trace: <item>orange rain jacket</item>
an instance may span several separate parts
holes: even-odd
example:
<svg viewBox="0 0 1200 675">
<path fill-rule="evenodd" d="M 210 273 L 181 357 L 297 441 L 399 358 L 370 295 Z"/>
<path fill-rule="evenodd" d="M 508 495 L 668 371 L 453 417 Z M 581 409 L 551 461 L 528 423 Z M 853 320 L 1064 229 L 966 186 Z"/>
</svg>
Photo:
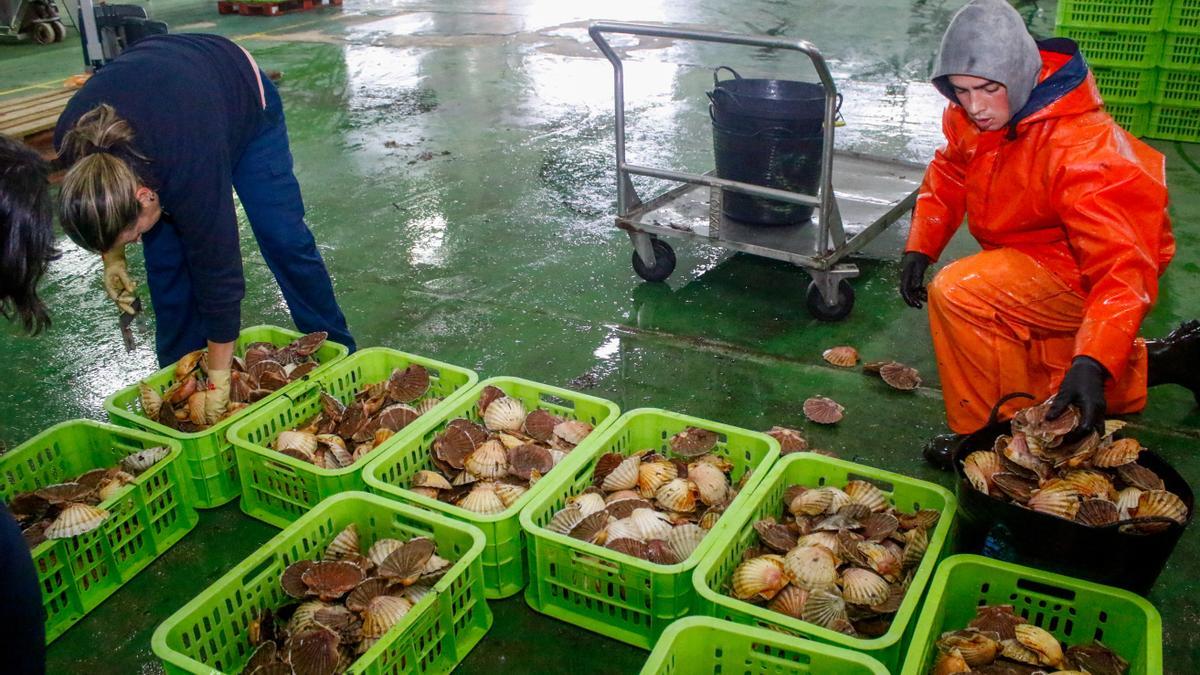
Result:
<svg viewBox="0 0 1200 675">
<path fill-rule="evenodd" d="M 1074 42 L 1060 38 L 1039 42 L 1044 67 L 1029 103 L 1005 130 L 980 132 L 960 105 L 952 102 L 942 116 L 947 144 L 935 154 L 920 190 L 905 251 L 920 251 L 936 261 L 966 215 L 969 229 L 983 249 L 1013 248 L 1028 255 L 1085 298 L 1084 317 L 1075 339 L 1075 355 L 1086 355 L 1102 363 L 1114 380 L 1122 377 L 1141 322 L 1158 295 L 1158 279 L 1176 250 L 1168 216 L 1164 156 L 1121 129 L 1104 110 L 1095 82 Z"/>
</svg>

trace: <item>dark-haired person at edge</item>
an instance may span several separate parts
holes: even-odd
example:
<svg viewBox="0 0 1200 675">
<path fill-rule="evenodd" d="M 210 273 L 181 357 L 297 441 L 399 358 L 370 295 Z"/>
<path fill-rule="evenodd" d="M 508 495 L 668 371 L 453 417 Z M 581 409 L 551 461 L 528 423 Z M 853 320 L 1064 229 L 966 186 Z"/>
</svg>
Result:
<svg viewBox="0 0 1200 675">
<path fill-rule="evenodd" d="M 53 245 L 52 210 L 48 187 L 49 167 L 34 151 L 17 141 L 0 134 L 0 312 L 5 318 L 17 321 L 26 332 L 36 334 L 49 325 L 49 316 L 37 293 L 38 282 L 57 253 Z M 0 656 L 3 672 L 15 675 L 40 675 L 45 672 L 45 617 L 40 588 L 29 549 L 18 525 L 4 501 L 0 499 L 0 587 L 4 592 L 0 604 Z"/>
<path fill-rule="evenodd" d="M 1036 43 L 1013 7 L 1003 0 L 972 0 L 954 16 L 944 36 L 933 74 L 933 85 L 951 101 L 942 118 L 946 144 L 935 154 L 921 186 L 902 262 L 900 293 L 906 303 L 919 309 L 926 300 L 950 434 L 934 437 L 924 450 L 929 462 L 947 469 L 963 436 L 984 426 L 995 403 L 1006 394 L 1025 391 L 1040 401 L 1053 397 L 1048 416 L 1056 420 L 1072 405 L 1080 411 L 1079 436 L 1102 427 L 1105 415 L 1137 412 L 1145 407 L 1148 386 L 1173 382 L 1200 393 L 1200 323 L 1189 321 L 1160 341 L 1137 338 L 1143 319 L 1157 298 L 1159 278 L 1176 251 L 1168 217 L 1164 156 L 1121 129 L 1105 111 L 1093 77 L 1074 41 L 1059 38 Z M 926 289 L 923 277 L 963 221 L 984 251 L 945 265 Z M 1002 407 L 1002 420 L 1030 402 L 1016 398 Z"/>
<path fill-rule="evenodd" d="M 54 142 L 66 172 L 61 189 L 60 220 L 65 231 L 80 247 L 103 255 L 105 289 L 123 312 L 133 312 L 134 288 L 125 264 L 125 245 L 141 240 L 156 323 L 156 350 L 160 365 L 168 365 L 190 351 L 207 346 L 209 387 L 206 408 L 207 419 L 217 420 L 228 407 L 231 358 L 240 327 L 244 280 L 233 191 L 237 193 L 263 257 L 278 282 L 296 327 L 303 332 L 326 331 L 330 338 L 354 350 L 355 346 L 335 297 L 328 273 L 306 222 L 299 185 L 294 175 L 282 105 L 275 86 L 263 75 L 249 53 L 228 39 L 213 35 L 177 34 L 143 38 L 95 74 L 71 99 L 57 124 Z"/>
</svg>

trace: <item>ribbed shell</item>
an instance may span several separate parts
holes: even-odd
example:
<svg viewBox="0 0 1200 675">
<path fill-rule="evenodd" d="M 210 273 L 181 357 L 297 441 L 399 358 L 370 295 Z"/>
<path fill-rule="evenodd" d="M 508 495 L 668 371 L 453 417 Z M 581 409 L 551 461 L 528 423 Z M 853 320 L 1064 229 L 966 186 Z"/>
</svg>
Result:
<svg viewBox="0 0 1200 675">
<path fill-rule="evenodd" d="M 692 523 L 686 523 L 673 528 L 666 537 L 667 547 L 678 560 L 683 561 L 687 560 L 701 543 L 707 531 Z"/>
<path fill-rule="evenodd" d="M 406 599 L 394 596 L 380 595 L 371 600 L 363 614 L 363 637 L 374 638 L 380 638 L 405 615 L 412 608 L 412 604 Z"/>
<path fill-rule="evenodd" d="M 836 563 L 833 554 L 827 549 L 821 546 L 799 546 L 786 554 L 784 558 L 784 564 L 789 580 L 799 586 L 809 591 L 832 588 L 837 578 Z"/>
<path fill-rule="evenodd" d="M 638 467 L 638 473 L 637 490 L 643 498 L 652 499 L 661 487 L 678 476 L 678 469 L 674 463 L 666 461 L 654 461 L 652 462 L 642 462 Z"/>
<path fill-rule="evenodd" d="M 861 504 L 875 512 L 882 512 L 889 508 L 887 497 L 879 488 L 869 482 L 858 480 L 852 480 L 845 485 L 844 492 L 850 497 L 850 503 Z"/>
<path fill-rule="evenodd" d="M 336 535 L 327 547 L 323 557 L 327 560 L 337 560 L 360 555 L 360 539 L 356 524 L 352 523 Z"/>
<path fill-rule="evenodd" d="M 696 484 L 687 478 L 675 478 L 661 486 L 655 494 L 655 500 L 667 510 L 682 513 L 689 513 L 695 510 L 697 504 L 698 490 Z"/>
<path fill-rule="evenodd" d="M 60 539 L 74 537 L 97 529 L 110 515 L 108 511 L 88 504 L 72 503 L 67 506 L 44 531 L 44 538 L 49 539 Z"/>
<path fill-rule="evenodd" d="M 805 415 L 810 421 L 820 424 L 835 424 L 843 418 L 845 408 L 835 401 L 826 397 L 819 396 L 810 398 L 804 401 L 802 408 Z"/>
<path fill-rule="evenodd" d="M 744 600 L 759 598 L 770 600 L 789 583 L 785 572 L 783 559 L 776 555 L 765 555 L 743 562 L 735 570 L 731 580 L 734 597 Z"/>
<path fill-rule="evenodd" d="M 624 459 L 602 480 L 601 487 L 604 491 L 609 492 L 635 488 L 638 483 L 640 460 L 638 456 L 634 455 Z"/>
<path fill-rule="evenodd" d="M 507 508 L 497 493 L 493 483 L 479 483 L 458 503 L 460 507 L 473 512 L 487 515 L 501 513 Z"/>
<path fill-rule="evenodd" d="M 672 525 L 668 516 L 651 509 L 635 509 L 628 520 L 641 540 L 646 541 L 657 539 L 665 540 L 671 531 Z"/>
<path fill-rule="evenodd" d="M 688 479 L 693 482 L 697 489 L 700 500 L 705 504 L 711 506 L 726 503 L 729 498 L 730 487 L 728 479 L 723 472 L 711 464 L 698 462 L 688 465 Z"/>
<path fill-rule="evenodd" d="M 489 440 L 478 447 L 464 462 L 464 468 L 473 475 L 484 480 L 495 480 L 507 474 L 509 467 L 507 451 L 499 441 Z"/>
<path fill-rule="evenodd" d="M 526 415 L 524 404 L 519 400 L 505 395 L 489 404 L 483 414 L 484 425 L 491 431 L 500 431 L 518 432 L 522 429 Z"/>
<path fill-rule="evenodd" d="M 871 571 L 856 567 L 852 567 L 845 570 L 842 575 L 843 598 L 850 603 L 860 605 L 879 605 L 888 599 L 891 593 L 890 588 L 886 580 Z"/>
<path fill-rule="evenodd" d="M 830 364 L 840 367 L 847 368 L 855 366 L 859 359 L 859 354 L 855 348 L 848 346 L 840 346 L 831 348 L 825 350 L 822 354 L 823 359 Z"/>
</svg>

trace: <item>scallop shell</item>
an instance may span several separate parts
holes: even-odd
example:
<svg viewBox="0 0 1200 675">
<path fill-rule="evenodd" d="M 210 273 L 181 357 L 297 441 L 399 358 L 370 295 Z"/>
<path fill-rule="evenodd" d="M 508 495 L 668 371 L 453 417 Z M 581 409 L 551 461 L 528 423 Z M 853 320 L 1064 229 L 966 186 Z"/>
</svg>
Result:
<svg viewBox="0 0 1200 675">
<path fill-rule="evenodd" d="M 635 509 L 627 520 L 634 529 L 640 540 L 647 541 L 658 539 L 666 540 L 673 527 L 669 516 L 650 509 Z"/>
<path fill-rule="evenodd" d="M 891 362 L 880 367 L 879 374 L 885 383 L 898 390 L 913 390 L 920 386 L 921 379 L 917 370 L 901 363 Z"/>
<path fill-rule="evenodd" d="M 77 482 L 66 482 L 45 486 L 34 491 L 34 495 L 53 505 L 68 503 L 83 500 L 92 492 L 93 488 Z"/>
<path fill-rule="evenodd" d="M 520 400 L 505 396 L 490 403 L 483 415 L 484 424 L 490 431 L 502 431 L 519 432 L 522 428 L 526 415 L 526 411 L 524 405 Z"/>
<path fill-rule="evenodd" d="M 568 500 L 568 506 L 574 506 L 579 509 L 584 517 L 588 516 L 598 511 L 606 510 L 607 504 L 602 496 L 595 492 L 586 492 L 569 499 Z"/>
<path fill-rule="evenodd" d="M 44 538 L 49 539 L 60 539 L 74 537 L 97 529 L 110 515 L 108 511 L 89 504 L 72 503 L 67 506 L 44 531 Z"/>
<path fill-rule="evenodd" d="M 692 523 L 686 523 L 673 528 L 666 537 L 667 547 L 676 558 L 681 561 L 687 560 L 697 548 L 704 537 L 707 531 Z"/>
<path fill-rule="evenodd" d="M 599 457 L 593 467 L 592 481 L 594 485 L 600 486 L 603 482 L 626 458 L 624 455 L 614 452 L 606 452 Z"/>
<path fill-rule="evenodd" d="M 826 590 L 810 591 L 803 608 L 801 618 L 805 621 L 827 628 L 832 628 L 840 622 L 847 620 L 846 604 L 842 597 L 833 592 Z"/>
<path fill-rule="evenodd" d="M 163 397 L 156 388 L 150 386 L 144 381 L 140 381 L 138 385 L 140 405 L 145 416 L 153 419 L 158 417 L 162 407 Z"/>
<path fill-rule="evenodd" d="M 1075 470 L 1067 473 L 1063 480 L 1078 489 L 1084 498 L 1099 498 L 1109 500 L 1116 498 L 1117 491 L 1107 476 L 1097 471 L 1087 470 Z"/>
<path fill-rule="evenodd" d="M 861 504 L 875 512 L 886 511 L 889 507 L 887 496 L 876 486 L 868 482 L 860 480 L 852 480 L 847 483 L 843 490 L 850 497 L 850 503 Z"/>
<path fill-rule="evenodd" d="M 388 379 L 386 385 L 388 396 L 394 401 L 402 403 L 410 403 L 417 400 L 428 391 L 430 384 L 430 377 L 427 369 L 419 364 L 413 364 L 402 370 L 398 368 L 394 370 Z"/>
<path fill-rule="evenodd" d="M 360 542 L 357 524 L 351 523 L 334 537 L 326 549 L 323 557 L 327 560 L 337 560 L 360 555 Z"/>
<path fill-rule="evenodd" d="M 399 582 L 405 585 L 410 585 L 416 581 L 435 552 L 436 545 L 431 539 L 424 537 L 416 537 L 407 542 L 389 554 L 378 567 L 378 572 L 381 577 Z"/>
<path fill-rule="evenodd" d="M 638 467 L 637 489 L 642 497 L 648 499 L 652 499 L 661 487 L 678 476 L 678 469 L 674 463 L 667 461 L 654 461 L 650 462 L 642 462 Z"/>
<path fill-rule="evenodd" d="M 508 452 L 499 441 L 489 440 L 478 447 L 464 462 L 464 468 L 473 475 L 486 480 L 495 480 L 507 474 L 509 469 Z"/>
<path fill-rule="evenodd" d="M 624 459 L 602 480 L 601 487 L 604 491 L 611 492 L 627 489 L 632 489 L 638 485 L 640 459 L 636 454 Z"/>
<path fill-rule="evenodd" d="M 415 407 L 418 416 L 423 416 L 430 412 L 440 404 L 442 403 L 444 399 L 436 397 L 430 397 L 421 400 Z"/>
<path fill-rule="evenodd" d="M 317 626 L 292 635 L 287 642 L 287 660 L 298 675 L 333 675 L 342 659 L 338 647 L 341 641 L 336 632 L 323 626 Z"/>
<path fill-rule="evenodd" d="M 817 396 L 805 400 L 802 407 L 804 414 L 810 421 L 820 424 L 835 424 L 844 418 L 844 407 L 828 397 Z"/>
<path fill-rule="evenodd" d="M 871 512 L 864 518 L 860 520 L 863 530 L 862 534 L 867 539 L 875 541 L 881 541 L 893 535 L 899 528 L 899 520 L 894 516 L 889 513 L 877 513 Z"/>
<path fill-rule="evenodd" d="M 847 368 L 855 366 L 859 359 L 859 354 L 855 348 L 848 346 L 839 346 L 827 349 L 822 354 L 822 358 L 829 363 L 836 366 Z"/>
<path fill-rule="evenodd" d="M 1075 521 L 1093 527 L 1103 527 L 1115 523 L 1120 519 L 1119 512 L 1116 504 L 1105 499 L 1088 499 L 1081 503 L 1075 517 Z"/>
<path fill-rule="evenodd" d="M 927 530 L 920 528 L 915 528 L 905 532 L 904 536 L 905 540 L 901 559 L 903 568 L 908 569 L 918 566 L 928 548 L 929 539 Z"/>
<path fill-rule="evenodd" d="M 759 536 L 761 542 L 769 549 L 778 553 L 785 553 L 797 545 L 797 538 L 792 529 L 785 525 L 777 523 L 772 519 L 756 521 L 753 526 Z"/>
<path fill-rule="evenodd" d="M 672 452 L 682 457 L 689 458 L 697 457 L 706 453 L 714 448 L 718 440 L 718 435 L 712 431 L 695 427 L 688 427 L 669 438 L 669 446 Z"/>
<path fill-rule="evenodd" d="M 275 391 L 286 385 L 289 381 L 288 373 L 282 364 L 270 359 L 264 359 L 250 366 L 249 373 L 258 383 L 261 388 L 271 391 Z"/>
<path fill-rule="evenodd" d="M 507 508 L 497 493 L 493 484 L 489 483 L 479 483 L 473 487 L 469 493 L 459 502 L 458 506 L 469 511 L 487 515 L 501 513 Z"/>
<path fill-rule="evenodd" d="M 586 517 L 578 506 L 569 506 L 555 513 L 545 527 L 546 529 L 559 534 L 568 535 L 575 526 Z"/>
<path fill-rule="evenodd" d="M 794 515 L 805 515 L 810 516 L 823 514 L 829 510 L 834 498 L 834 493 L 829 488 L 819 488 L 806 490 L 793 498 L 788 507 L 789 511 Z"/>
<path fill-rule="evenodd" d="M 297 633 L 307 628 L 314 626 L 315 622 L 315 614 L 322 609 L 331 606 L 327 603 L 316 600 L 310 600 L 301 603 L 297 606 L 287 624 L 287 631 L 293 633 Z"/>
<path fill-rule="evenodd" d="M 655 500 L 667 510 L 682 513 L 689 513 L 695 510 L 697 502 L 698 492 L 696 484 L 687 478 L 675 478 L 661 486 L 655 494 Z"/>
<path fill-rule="evenodd" d="M 859 551 L 866 561 L 871 569 L 887 579 L 895 579 L 903 567 L 903 552 L 896 553 L 888 546 L 869 541 L 859 542 Z"/>
<path fill-rule="evenodd" d="M 641 508 L 653 509 L 653 504 L 649 501 L 636 496 L 634 497 L 607 502 L 606 509 L 610 516 L 619 519 L 626 518 L 632 514 L 634 510 Z"/>
<path fill-rule="evenodd" d="M 199 349 L 186 354 L 176 362 L 174 373 L 174 377 L 177 381 L 183 379 L 193 372 L 201 363 L 201 359 L 205 356 L 206 349 Z"/>
<path fill-rule="evenodd" d="M 300 560 L 286 567 L 282 573 L 280 579 L 280 584 L 286 594 L 293 598 L 302 599 L 308 596 L 308 587 L 302 582 L 302 574 L 315 565 L 315 561 L 309 560 Z"/>
<path fill-rule="evenodd" d="M 809 595 L 807 591 L 797 586 L 790 584 L 778 592 L 768 605 L 768 609 L 796 619 L 801 618 L 804 605 Z"/>
<path fill-rule="evenodd" d="M 1007 497 L 1019 503 L 1024 503 L 1028 501 L 1033 491 L 1037 489 L 1037 481 L 1018 474 L 1006 472 L 1000 472 L 993 475 L 993 482 L 996 488 Z"/>
<path fill-rule="evenodd" d="M 413 604 L 404 598 L 386 595 L 381 595 L 371 599 L 363 614 L 363 636 L 369 638 L 380 638 L 393 626 L 411 610 Z"/>
<path fill-rule="evenodd" d="M 999 640 L 979 630 L 969 628 L 962 630 L 944 632 L 938 639 L 936 643 L 937 648 L 943 653 L 951 653 L 957 651 L 965 661 L 968 666 L 981 666 L 991 664 L 997 657 L 1002 649 Z"/>
<path fill-rule="evenodd" d="M 126 486 L 132 483 L 133 477 L 125 472 L 119 472 L 118 476 L 105 479 L 99 486 L 97 490 L 97 496 L 100 502 L 104 502 L 115 496 Z"/>
<path fill-rule="evenodd" d="M 730 486 L 726 475 L 718 468 L 710 464 L 702 463 L 693 463 L 688 466 L 688 479 L 694 483 L 698 491 L 698 496 L 703 503 L 709 506 L 726 503 L 729 499 Z"/>
<path fill-rule="evenodd" d="M 388 580 L 381 577 L 371 577 L 358 584 L 346 597 L 346 607 L 355 612 L 361 612 L 365 610 L 372 599 L 386 593 L 390 584 Z"/>
<path fill-rule="evenodd" d="M 1045 489 L 1041 489 L 1034 492 L 1027 503 L 1028 507 L 1033 510 L 1067 519 L 1072 521 L 1078 512 L 1081 496 L 1077 489 L 1069 485 L 1063 485 Z"/>
<path fill-rule="evenodd" d="M 969 454 L 963 461 L 963 472 L 974 489 L 985 494 L 991 494 L 993 490 L 992 485 L 992 477 L 1003 470 L 999 455 L 990 451 L 976 451 Z"/>
<path fill-rule="evenodd" d="M 481 437 L 479 432 L 473 429 L 473 426 L 456 425 L 451 423 L 444 431 L 435 438 L 433 445 L 434 455 L 454 469 L 463 469 L 465 459 L 486 439 L 486 433 Z"/>
<path fill-rule="evenodd" d="M 543 442 L 547 442 L 552 438 L 555 428 L 562 420 L 554 415 L 542 409 L 535 409 L 528 414 L 523 424 L 523 428 L 524 432 L 534 439 Z"/>
<path fill-rule="evenodd" d="M 800 537 L 796 540 L 796 544 L 791 548 L 810 546 L 820 546 L 832 551 L 837 551 L 839 547 L 838 537 L 840 533 L 823 531 L 821 532 L 811 532 Z"/>
<path fill-rule="evenodd" d="M 1036 654 L 1040 665 L 1056 667 L 1062 665 L 1063 655 L 1062 646 L 1054 636 L 1045 630 L 1034 625 L 1026 623 L 1018 625 L 1014 628 L 1016 641 L 1022 646 Z"/>
<path fill-rule="evenodd" d="M 605 511 L 597 511 L 581 519 L 569 532 L 567 536 L 587 542 L 603 544 L 605 532 L 609 517 Z"/>
<path fill-rule="evenodd" d="M 518 485 L 514 485 L 506 483 L 497 483 L 494 490 L 506 508 L 510 507 L 523 495 L 527 492 L 528 488 Z"/>
<path fill-rule="evenodd" d="M 765 433 L 775 439 L 780 445 L 782 455 L 792 454 L 790 453 L 805 451 L 809 448 L 808 441 L 803 437 L 799 431 L 790 428 L 774 426 Z"/>
<path fill-rule="evenodd" d="M 420 581 L 430 584 L 434 583 L 449 570 L 452 565 L 452 561 L 439 556 L 435 553 L 429 559 L 420 574 Z"/>
<path fill-rule="evenodd" d="M 1120 515 L 1121 519 L 1128 518 L 1137 509 L 1143 490 L 1133 487 L 1128 487 L 1119 492 L 1116 502 Z"/>
<path fill-rule="evenodd" d="M 974 619 L 968 623 L 968 627 L 997 634 L 1001 641 L 1011 639 L 1015 640 L 1015 626 L 1025 623 L 1025 620 L 1014 613 L 1012 605 L 986 605 L 978 608 Z"/>
<path fill-rule="evenodd" d="M 830 550 L 820 546 L 799 546 L 787 553 L 784 559 L 785 569 L 791 582 L 807 590 L 815 590 L 832 588 L 838 577 L 834 555 Z"/>
<path fill-rule="evenodd" d="M 404 545 L 402 541 L 392 538 L 382 538 L 375 541 L 368 551 L 367 558 L 377 567 L 381 565 L 390 555 Z"/>
<path fill-rule="evenodd" d="M 886 580 L 873 572 L 862 568 L 852 567 L 843 571 L 842 580 L 843 596 L 847 603 L 859 605 L 877 605 L 886 601 L 891 596 L 891 590 Z"/>
<path fill-rule="evenodd" d="M 292 430 L 286 430 L 279 433 L 274 442 L 274 449 L 280 452 L 295 451 L 309 457 L 313 456 L 318 446 L 316 435 L 307 432 Z"/>
<path fill-rule="evenodd" d="M 402 592 L 402 597 L 414 605 L 427 595 L 433 591 L 432 587 L 420 584 L 415 584 L 405 588 Z"/>
<path fill-rule="evenodd" d="M 1129 486 L 1145 490 L 1164 490 L 1164 484 L 1161 478 L 1152 471 L 1135 462 L 1117 467 L 1118 476 Z"/>
<path fill-rule="evenodd" d="M 1134 438 L 1124 438 L 1102 446 L 1096 449 L 1091 459 L 1093 465 L 1102 468 L 1113 468 L 1134 462 L 1144 449 Z"/>
<path fill-rule="evenodd" d="M 203 428 L 207 423 L 206 408 L 207 392 L 205 389 L 194 393 L 189 396 L 187 400 L 187 419 L 192 423 Z"/>
<path fill-rule="evenodd" d="M 482 391 L 476 405 L 478 411 L 481 416 L 485 413 L 490 404 L 495 401 L 506 396 L 505 392 L 494 385 L 487 385 Z"/>
<path fill-rule="evenodd" d="M 531 472 L 535 471 L 543 475 L 549 472 L 554 466 L 553 458 L 549 450 L 541 446 L 532 444 L 522 444 L 508 451 L 509 474 L 524 480 L 529 480 Z"/>
<path fill-rule="evenodd" d="M 626 537 L 615 539 L 609 536 L 606 541 L 605 547 L 615 551 L 641 559 L 646 559 L 648 554 L 646 544 L 639 540 Z"/>
<path fill-rule="evenodd" d="M 302 572 L 300 579 L 308 589 L 309 594 L 316 595 L 321 601 L 330 601 L 339 598 L 357 586 L 364 578 L 363 570 L 356 564 L 346 561 L 319 561 Z"/>
<path fill-rule="evenodd" d="M 1142 493 L 1139 497 L 1138 505 L 1131 515 L 1136 518 L 1145 518 L 1156 517 L 1169 518 L 1181 524 L 1186 524 L 1188 513 L 1187 506 L 1178 496 L 1171 492 L 1164 490 L 1150 490 Z"/>
<path fill-rule="evenodd" d="M 441 474 L 437 472 L 428 470 L 421 470 L 414 474 L 411 484 L 414 487 L 427 487 L 439 490 L 448 490 L 452 487 L 449 481 Z"/>
<path fill-rule="evenodd" d="M 415 408 L 403 403 L 397 403 L 380 410 L 371 422 L 378 426 L 372 431 L 373 435 L 380 430 L 400 431 L 418 419 L 420 414 Z"/>
<path fill-rule="evenodd" d="M 576 420 L 565 420 L 556 425 L 553 430 L 553 435 L 559 439 L 572 446 L 578 445 L 590 434 L 593 429 L 592 425 Z"/>
<path fill-rule="evenodd" d="M 784 567 L 784 559 L 777 555 L 767 555 L 754 558 L 740 564 L 735 570 L 731 580 L 733 593 L 736 598 L 744 600 L 759 598 L 769 600 L 775 597 L 788 583 Z"/>
<path fill-rule="evenodd" d="M 606 540 L 630 539 L 644 544 L 645 540 L 640 529 L 630 516 L 626 518 L 610 522 L 607 528 Z"/>
</svg>

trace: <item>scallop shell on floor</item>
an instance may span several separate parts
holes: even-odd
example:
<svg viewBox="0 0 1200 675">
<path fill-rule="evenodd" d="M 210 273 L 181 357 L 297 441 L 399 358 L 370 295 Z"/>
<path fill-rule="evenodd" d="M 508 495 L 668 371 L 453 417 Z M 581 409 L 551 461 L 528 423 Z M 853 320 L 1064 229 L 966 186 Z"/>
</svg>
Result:
<svg viewBox="0 0 1200 675">
<path fill-rule="evenodd" d="M 845 408 L 835 401 L 827 397 L 817 396 L 805 400 L 802 407 L 804 414 L 809 420 L 819 424 L 834 424 L 843 419 Z"/>
<path fill-rule="evenodd" d="M 836 366 L 846 368 L 855 366 L 859 359 L 859 354 L 855 348 L 848 346 L 839 346 L 827 349 L 822 354 L 822 358 L 829 363 Z"/>
</svg>

